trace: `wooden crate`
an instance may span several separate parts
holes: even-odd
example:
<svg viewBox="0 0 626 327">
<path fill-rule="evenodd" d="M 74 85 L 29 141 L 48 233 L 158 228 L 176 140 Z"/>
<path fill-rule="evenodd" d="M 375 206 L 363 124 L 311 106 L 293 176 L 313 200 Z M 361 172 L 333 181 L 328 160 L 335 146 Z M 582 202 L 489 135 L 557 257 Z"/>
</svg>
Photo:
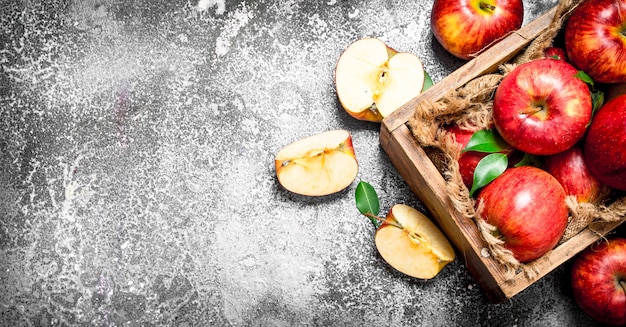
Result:
<svg viewBox="0 0 626 327">
<path fill-rule="evenodd" d="M 530 279 L 521 271 L 512 280 L 505 277 L 505 270 L 492 257 L 481 255 L 481 251 L 487 247 L 474 221 L 463 217 L 451 204 L 451 199 L 447 193 L 444 178 L 422 148 L 415 141 L 407 124 L 414 113 L 415 104 L 424 100 L 436 101 L 450 91 L 464 85 L 469 81 L 479 76 L 496 71 L 500 65 L 509 61 L 519 53 L 535 38 L 549 26 L 556 11 L 556 7 L 523 27 L 518 32 L 510 35 L 442 80 L 427 91 L 415 98 L 382 121 L 379 142 L 391 161 L 412 191 L 430 212 L 433 219 L 441 228 L 455 246 L 469 271 L 489 300 L 494 303 L 499 303 L 511 298 L 554 269 L 618 226 L 619 222 L 604 225 L 601 229 L 592 231 L 587 229 L 561 244 L 552 251 L 531 263 L 540 272 L 537 276 Z"/>
</svg>

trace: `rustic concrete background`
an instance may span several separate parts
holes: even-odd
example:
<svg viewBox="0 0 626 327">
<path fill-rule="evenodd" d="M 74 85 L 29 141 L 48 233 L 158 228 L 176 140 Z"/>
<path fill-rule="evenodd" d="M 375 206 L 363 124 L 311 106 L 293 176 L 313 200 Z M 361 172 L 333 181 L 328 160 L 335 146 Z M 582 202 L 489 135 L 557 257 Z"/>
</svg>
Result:
<svg viewBox="0 0 626 327">
<path fill-rule="evenodd" d="M 370 182 L 379 192 L 383 212 L 398 202 L 422 208 L 378 144 L 378 124 L 356 121 L 339 108 L 332 81 L 334 65 L 342 50 L 360 37 L 377 36 L 399 50 L 417 53 L 436 82 L 464 63 L 448 55 L 432 38 L 428 23 L 432 1 L 305 1 L 301 0 L 229 1 L 206 0 L 180 1 L 139 0 L 31 1 L 0 1 L 0 270 L 0 326 L 573 326 L 594 325 L 575 305 L 569 290 L 566 264 L 512 299 L 500 305 L 489 304 L 459 259 L 451 264 L 433 281 L 421 282 L 396 273 L 376 254 L 371 223 L 357 212 L 352 194 L 359 178 Z M 301 197 L 282 190 L 274 177 L 273 156 L 281 147 L 297 139 L 336 127 L 351 131 L 360 165 L 359 177 L 347 190 L 324 198 Z M 526 23 L 555 4 L 556 0 L 526 3 Z"/>
</svg>

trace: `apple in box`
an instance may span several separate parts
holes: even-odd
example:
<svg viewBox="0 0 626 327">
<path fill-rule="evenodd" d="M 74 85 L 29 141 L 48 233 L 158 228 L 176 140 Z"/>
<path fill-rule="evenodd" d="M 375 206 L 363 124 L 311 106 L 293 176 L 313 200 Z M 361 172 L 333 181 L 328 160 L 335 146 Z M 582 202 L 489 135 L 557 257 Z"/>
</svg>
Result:
<svg viewBox="0 0 626 327">
<path fill-rule="evenodd" d="M 540 257 L 555 247 L 561 238 L 566 228 L 568 221 L 568 210 L 565 200 L 566 194 L 560 183 L 551 175 L 545 171 L 533 166 L 521 166 L 508 169 L 481 190 L 477 197 L 478 215 L 498 230 L 494 233 L 504 241 L 504 247 L 512 252 L 514 257 L 520 262 L 528 262 Z"/>
<path fill-rule="evenodd" d="M 609 190 L 596 178 L 592 175 L 586 162 L 581 148 L 578 144 L 562 152 L 545 157 L 542 168 L 544 169 L 558 180 L 564 188 L 567 195 L 575 196 L 578 202 L 598 203 L 607 195 Z"/>
<path fill-rule="evenodd" d="M 432 221 L 419 211 L 409 206 L 402 204 L 396 204 L 391 208 L 385 220 L 375 233 L 375 245 L 381 256 L 390 266 L 407 275 L 422 279 L 430 279 L 436 276 L 446 265 L 454 260 L 455 256 L 454 250 L 448 240 Z"/>
<path fill-rule="evenodd" d="M 416 55 L 406 52 L 399 52 L 389 47 L 381 40 L 374 38 L 365 38 L 354 42 L 341 54 L 335 68 L 335 84 L 337 97 L 345 111 L 356 119 L 375 122 L 381 122 L 383 118 L 389 115 L 407 102 L 420 94 L 423 88 L 426 76 L 422 62 Z"/>
<path fill-rule="evenodd" d="M 626 326 L 626 238 L 614 238 L 609 240 L 603 239 L 592 245 L 575 257 L 571 270 L 572 289 L 575 300 L 583 311 L 596 320 L 606 325 Z"/>
<path fill-rule="evenodd" d="M 493 103 L 493 115 L 494 125 L 504 140 L 513 147 L 530 154 L 539 155 L 549 155 L 564 151 L 578 142 L 584 135 L 592 116 L 592 98 L 587 84 L 577 77 L 578 71 L 575 67 L 565 61 L 548 58 L 531 61 L 517 66 L 503 78 L 495 93 Z"/>
<path fill-rule="evenodd" d="M 286 189 L 295 193 L 310 196 L 320 196 L 327 195 L 341 191 L 351 184 L 357 176 L 358 170 L 358 165 L 350 133 L 344 130 L 332 130 L 304 138 L 287 145 L 278 152 L 275 157 L 275 169 L 278 181 Z"/>
<path fill-rule="evenodd" d="M 564 36 L 566 52 L 571 63 L 591 76 L 597 83 L 626 83 L 626 14 L 626 1 L 620 0 L 588 0 L 579 5 L 572 13 L 565 26 Z"/>
<path fill-rule="evenodd" d="M 474 151 L 465 151 L 465 150 L 476 130 L 462 128 L 457 125 L 446 126 L 445 130 L 452 136 L 458 145 L 459 156 L 458 159 L 459 173 L 466 187 L 471 190 L 473 185 L 474 173 L 479 162 L 490 153 L 486 152 Z M 502 150 L 501 153 L 507 154 L 509 165 L 512 166 L 522 159 L 523 153 L 520 152 L 509 146 L 508 146 Z"/>
<path fill-rule="evenodd" d="M 567 57 L 566 51 L 563 48 L 554 46 L 551 46 L 544 49 L 544 57 L 546 58 L 550 58 L 564 61 L 568 62 L 569 61 Z"/>
<path fill-rule="evenodd" d="M 435 0 L 431 10 L 431 27 L 433 34 L 440 44 L 451 54 L 461 59 L 468 60 L 522 26 L 524 11 L 522 0 Z"/>
<path fill-rule="evenodd" d="M 584 152 L 586 161 L 592 174 L 602 183 L 612 188 L 619 190 L 626 191 L 626 95 L 621 95 L 605 103 L 597 112 L 592 121 L 584 141 Z"/>
</svg>

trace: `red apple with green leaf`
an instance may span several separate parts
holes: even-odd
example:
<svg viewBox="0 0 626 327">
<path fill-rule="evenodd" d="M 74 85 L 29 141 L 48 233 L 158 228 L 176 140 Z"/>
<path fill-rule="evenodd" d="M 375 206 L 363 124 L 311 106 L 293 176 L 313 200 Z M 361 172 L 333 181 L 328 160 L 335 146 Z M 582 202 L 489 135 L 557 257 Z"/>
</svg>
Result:
<svg viewBox="0 0 626 327">
<path fill-rule="evenodd" d="M 626 191 L 626 95 L 621 95 L 606 103 L 601 107 L 595 115 L 586 136 L 583 149 L 586 161 L 592 174 L 602 183 L 612 188 L 624 191 Z"/>
<path fill-rule="evenodd" d="M 571 279 L 574 298 L 582 310 L 594 319 L 604 324 L 619 326 L 626 326 L 626 238 L 614 238 L 609 240 L 603 240 L 589 247 L 578 255 L 574 260 L 571 272 Z"/>
<path fill-rule="evenodd" d="M 507 165 L 513 165 L 521 160 L 522 154 L 503 141 L 493 129 L 479 130 L 464 129 L 456 125 L 452 125 L 445 129 L 455 140 L 458 145 L 459 153 L 458 162 L 459 168 L 459 172 L 466 187 L 471 191 L 474 180 L 474 173 L 480 161 L 491 153 L 501 153 L 507 155 Z"/>
<path fill-rule="evenodd" d="M 523 152 L 536 155 L 549 155 L 564 151 L 578 142 L 584 134 L 592 116 L 592 99 L 588 85 L 579 78 L 578 71 L 575 67 L 565 61 L 548 58 L 534 60 L 520 65 L 506 75 L 501 82 L 496 91 L 493 102 L 493 118 L 495 127 L 506 142 Z"/>
<path fill-rule="evenodd" d="M 565 189 L 567 195 L 575 196 L 578 202 L 596 203 L 604 198 L 608 191 L 604 185 L 596 178 L 591 173 L 584 158 L 583 152 L 580 146 L 576 145 L 562 152 L 548 156 L 544 158 L 543 169 L 545 170 L 557 179 Z"/>
<path fill-rule="evenodd" d="M 522 0 L 435 0 L 431 12 L 431 28 L 435 37 L 444 48 L 453 55 L 464 60 L 468 60 L 522 26 L 524 11 Z"/>
<path fill-rule="evenodd" d="M 566 52 L 571 63 L 591 76 L 596 82 L 605 83 L 615 83 L 626 82 L 626 1 L 620 0 L 588 0 L 579 5 L 572 13 L 565 26 L 564 36 Z"/>
<path fill-rule="evenodd" d="M 496 233 L 504 242 L 504 247 L 511 251 L 516 259 L 521 262 L 527 262 L 537 259 L 555 247 L 564 233 L 568 220 L 568 210 L 565 200 L 566 194 L 560 183 L 551 175 L 543 170 L 533 166 L 522 166 L 508 169 L 483 188 L 478 195 L 476 204 L 484 206 L 479 215 L 488 223 L 496 227 Z"/>
</svg>

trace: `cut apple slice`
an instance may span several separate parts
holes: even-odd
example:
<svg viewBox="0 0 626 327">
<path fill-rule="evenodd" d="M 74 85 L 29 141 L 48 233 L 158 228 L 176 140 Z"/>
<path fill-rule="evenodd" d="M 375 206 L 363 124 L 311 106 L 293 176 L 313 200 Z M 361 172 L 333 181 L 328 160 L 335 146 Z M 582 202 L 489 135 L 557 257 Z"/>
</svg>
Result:
<svg viewBox="0 0 626 327">
<path fill-rule="evenodd" d="M 394 111 L 421 93 L 425 80 L 425 74 L 422 62 L 416 55 L 405 52 L 399 52 L 389 47 L 381 40 L 374 38 L 365 38 L 352 43 L 343 53 L 338 60 L 335 71 L 335 82 L 337 96 L 343 108 L 353 117 L 360 120 L 379 122 Z"/>
<path fill-rule="evenodd" d="M 286 189 L 295 193 L 310 196 L 320 196 L 327 195 L 341 191 L 351 184 L 358 174 L 358 165 L 355 154 L 350 133 L 344 130 L 333 130 L 314 135 L 297 141 L 286 146 L 278 152 L 275 158 L 275 168 L 278 181 Z"/>
<path fill-rule="evenodd" d="M 434 277 L 449 263 L 455 259 L 455 253 L 449 241 L 433 222 L 419 211 L 409 206 L 401 204 L 397 204 L 392 207 L 383 223 L 375 234 L 375 245 L 383 259 L 391 266 L 397 270 L 409 276 L 422 279 L 430 279 Z"/>
</svg>

